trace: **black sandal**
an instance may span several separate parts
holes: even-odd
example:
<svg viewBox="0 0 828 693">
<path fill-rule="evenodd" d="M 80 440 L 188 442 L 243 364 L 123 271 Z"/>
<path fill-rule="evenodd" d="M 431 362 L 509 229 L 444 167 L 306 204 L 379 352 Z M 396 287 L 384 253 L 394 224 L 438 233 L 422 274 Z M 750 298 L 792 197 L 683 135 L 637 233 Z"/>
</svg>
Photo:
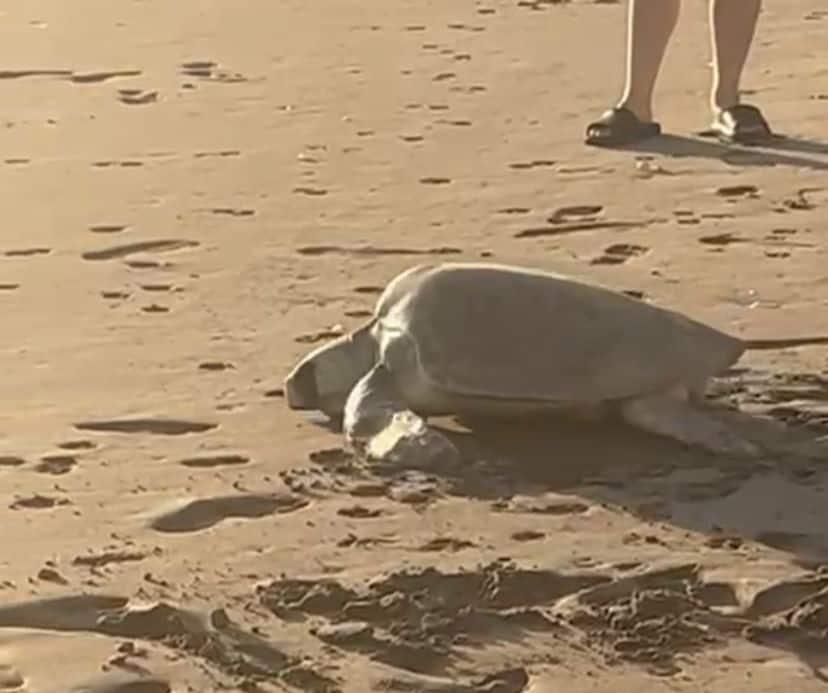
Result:
<svg viewBox="0 0 828 693">
<path fill-rule="evenodd" d="M 746 104 L 740 104 L 724 110 L 717 115 L 711 127 L 712 132 L 725 144 L 759 144 L 770 140 L 773 136 L 771 129 L 758 107 Z"/>
<path fill-rule="evenodd" d="M 659 123 L 641 121 L 634 113 L 623 107 L 617 107 L 607 111 L 596 121 L 591 123 L 587 126 L 585 143 L 592 146 L 602 146 L 609 147 L 626 145 L 657 136 L 661 134 L 661 127 Z"/>
</svg>

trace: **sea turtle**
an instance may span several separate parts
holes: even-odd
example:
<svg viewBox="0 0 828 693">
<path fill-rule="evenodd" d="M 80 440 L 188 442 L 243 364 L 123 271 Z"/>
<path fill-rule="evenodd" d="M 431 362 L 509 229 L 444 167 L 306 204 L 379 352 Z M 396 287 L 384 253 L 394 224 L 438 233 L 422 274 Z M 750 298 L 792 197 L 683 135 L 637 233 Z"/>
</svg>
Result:
<svg viewBox="0 0 828 693">
<path fill-rule="evenodd" d="M 548 412 L 617 413 L 629 424 L 715 453 L 753 456 L 761 453 L 761 446 L 740 433 L 713 409 L 702 406 L 707 380 L 734 365 L 747 348 L 775 348 L 815 342 L 809 339 L 747 342 L 682 315 L 610 289 L 547 271 L 485 263 L 445 263 L 412 267 L 391 280 L 379 298 L 372 318 L 360 328 L 312 351 L 297 364 L 285 380 L 285 393 L 289 408 L 320 410 L 332 418 L 341 418 L 348 442 L 371 457 L 396 459 L 403 455 L 442 455 L 456 452 L 446 437 L 426 425 L 424 417 L 446 415 L 472 418 L 535 415 Z"/>
</svg>

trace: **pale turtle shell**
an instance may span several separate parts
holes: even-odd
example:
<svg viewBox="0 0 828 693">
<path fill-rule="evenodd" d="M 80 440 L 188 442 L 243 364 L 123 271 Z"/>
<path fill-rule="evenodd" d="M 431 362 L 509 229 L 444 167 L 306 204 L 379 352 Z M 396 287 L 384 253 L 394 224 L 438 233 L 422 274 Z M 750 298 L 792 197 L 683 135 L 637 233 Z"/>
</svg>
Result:
<svg viewBox="0 0 828 693">
<path fill-rule="evenodd" d="M 743 341 L 682 315 L 599 286 L 554 273 L 492 264 L 450 263 L 411 268 L 390 283 L 377 303 L 375 333 L 384 351 L 391 345 L 415 352 L 423 373 L 438 388 L 453 395 L 574 404 L 617 400 L 663 391 L 679 383 L 696 385 L 734 364 L 746 349 Z"/>
</svg>

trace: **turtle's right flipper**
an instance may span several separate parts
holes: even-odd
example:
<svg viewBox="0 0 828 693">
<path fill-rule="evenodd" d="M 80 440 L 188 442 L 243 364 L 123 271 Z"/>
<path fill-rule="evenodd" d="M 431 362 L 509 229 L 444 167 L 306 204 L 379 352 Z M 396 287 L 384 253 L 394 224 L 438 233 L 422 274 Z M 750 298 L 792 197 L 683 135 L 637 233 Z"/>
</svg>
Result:
<svg viewBox="0 0 828 693">
<path fill-rule="evenodd" d="M 355 450 L 370 460 L 389 463 L 405 467 L 415 467 L 430 466 L 436 463 L 451 463 L 458 459 L 459 453 L 453 444 L 444 436 L 430 428 L 422 418 L 409 409 L 397 392 L 391 375 L 383 365 L 377 365 L 357 383 L 351 392 L 346 403 L 343 426 L 347 441 Z"/>
</svg>

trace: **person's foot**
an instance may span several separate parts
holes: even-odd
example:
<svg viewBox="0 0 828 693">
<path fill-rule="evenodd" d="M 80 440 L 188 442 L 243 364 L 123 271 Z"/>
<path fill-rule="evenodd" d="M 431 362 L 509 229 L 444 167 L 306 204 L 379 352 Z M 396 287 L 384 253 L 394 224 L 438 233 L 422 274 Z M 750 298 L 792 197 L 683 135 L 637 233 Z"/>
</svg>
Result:
<svg viewBox="0 0 828 693">
<path fill-rule="evenodd" d="M 760 144 L 771 139 L 773 135 L 771 129 L 760 110 L 754 106 L 746 104 L 741 104 L 719 110 L 715 115 L 711 128 L 712 132 L 722 141 L 728 144 Z"/>
<path fill-rule="evenodd" d="M 644 121 L 640 119 L 630 110 L 622 106 L 618 106 L 605 112 L 600 118 L 587 126 L 585 143 L 592 146 L 600 146 L 609 147 L 629 145 L 661 134 L 661 127 L 659 123 Z"/>
</svg>

